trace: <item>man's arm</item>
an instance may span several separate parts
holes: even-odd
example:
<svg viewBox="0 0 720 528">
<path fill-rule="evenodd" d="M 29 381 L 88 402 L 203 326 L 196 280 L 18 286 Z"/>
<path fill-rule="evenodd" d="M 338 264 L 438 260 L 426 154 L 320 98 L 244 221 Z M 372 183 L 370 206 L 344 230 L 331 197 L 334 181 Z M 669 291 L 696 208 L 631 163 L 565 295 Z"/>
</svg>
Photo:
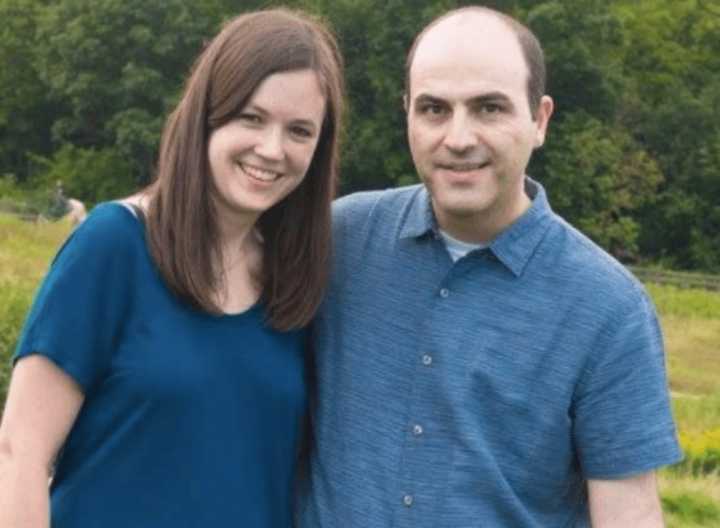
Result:
<svg viewBox="0 0 720 528">
<path fill-rule="evenodd" d="M 658 494 L 656 480 L 654 471 L 626 478 L 611 480 L 589 480 L 588 484 L 590 513 L 593 528 L 662 528 L 664 525 L 661 506 Z"/>
</svg>

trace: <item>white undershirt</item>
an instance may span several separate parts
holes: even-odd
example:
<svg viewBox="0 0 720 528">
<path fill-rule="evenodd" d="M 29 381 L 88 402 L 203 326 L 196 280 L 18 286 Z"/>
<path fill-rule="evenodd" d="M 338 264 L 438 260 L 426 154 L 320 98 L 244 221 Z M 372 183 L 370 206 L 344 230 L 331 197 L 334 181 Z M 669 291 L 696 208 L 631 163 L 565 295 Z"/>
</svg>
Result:
<svg viewBox="0 0 720 528">
<path fill-rule="evenodd" d="M 440 229 L 439 232 L 454 263 L 455 262 L 466 255 L 470 252 L 479 249 L 483 249 L 489 246 L 487 244 L 477 243 L 468 243 L 452 237 L 446 232 Z"/>
</svg>

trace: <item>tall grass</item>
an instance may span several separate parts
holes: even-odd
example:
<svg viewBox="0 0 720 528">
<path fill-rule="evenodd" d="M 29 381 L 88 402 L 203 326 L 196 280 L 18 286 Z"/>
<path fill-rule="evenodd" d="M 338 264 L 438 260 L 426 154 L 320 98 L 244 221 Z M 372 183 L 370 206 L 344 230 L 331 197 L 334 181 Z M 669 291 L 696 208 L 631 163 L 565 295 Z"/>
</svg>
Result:
<svg viewBox="0 0 720 528">
<path fill-rule="evenodd" d="M 698 290 L 648 284 L 647 288 L 660 313 L 667 349 L 668 372 L 673 398 L 673 407 L 681 444 L 685 453 L 685 461 L 661 471 L 659 481 L 668 528 L 720 527 L 720 293 Z"/>
<path fill-rule="evenodd" d="M 681 431 L 691 434 L 720 429 L 720 392 L 716 391 L 705 396 L 701 396 L 678 394 L 673 397 L 673 408 L 675 419 Z"/>
<path fill-rule="evenodd" d="M 714 292 L 696 289 L 684 289 L 673 286 L 667 286 L 655 284 L 645 284 L 646 288 L 651 296 L 658 310 L 664 318 L 673 316 L 685 319 L 716 320 L 720 320 L 720 292 Z"/>
<path fill-rule="evenodd" d="M 42 223 L 36 224 L 22 221 L 10 215 L 0 214 L 0 403 L 4 401 L 10 374 L 10 361 L 23 322 L 30 305 L 33 295 L 46 271 L 53 256 L 71 230 L 69 223 L 63 221 L 55 223 Z"/>
<path fill-rule="evenodd" d="M 664 471 L 659 474 L 659 486 L 662 491 L 662 502 L 667 528 L 699 528 L 703 527 L 716 528 L 720 525 L 720 479 L 716 476 L 700 476 Z"/>
</svg>

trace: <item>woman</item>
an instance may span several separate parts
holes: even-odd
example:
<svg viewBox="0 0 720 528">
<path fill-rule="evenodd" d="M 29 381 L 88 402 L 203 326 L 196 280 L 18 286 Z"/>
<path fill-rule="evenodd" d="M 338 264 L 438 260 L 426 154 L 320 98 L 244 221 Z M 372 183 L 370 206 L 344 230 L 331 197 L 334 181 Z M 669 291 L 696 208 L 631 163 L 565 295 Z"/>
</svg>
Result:
<svg viewBox="0 0 720 528">
<path fill-rule="evenodd" d="M 329 245 L 330 202 L 334 193 L 342 96 L 342 62 L 335 40 L 323 26 L 306 16 L 282 9 L 245 14 L 231 21 L 198 58 L 179 105 L 168 120 L 163 134 L 156 182 L 140 194 L 124 201 L 99 205 L 59 252 L 38 294 L 20 340 L 0 434 L 0 526 L 104 527 L 289 527 L 291 493 L 299 426 L 305 410 L 303 330 L 318 306 L 325 282 Z M 54 467 L 48 500 L 47 481 Z"/>
</svg>

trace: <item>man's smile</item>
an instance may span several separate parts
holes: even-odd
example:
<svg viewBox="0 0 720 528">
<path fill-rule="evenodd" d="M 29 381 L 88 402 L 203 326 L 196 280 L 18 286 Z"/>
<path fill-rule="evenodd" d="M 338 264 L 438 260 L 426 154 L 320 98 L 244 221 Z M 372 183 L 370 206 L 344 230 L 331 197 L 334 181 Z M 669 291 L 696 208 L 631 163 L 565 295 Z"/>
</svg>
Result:
<svg viewBox="0 0 720 528">
<path fill-rule="evenodd" d="M 437 164 L 438 168 L 455 172 L 468 172 L 485 168 L 491 163 L 487 161 L 468 163 L 441 163 Z"/>
</svg>

